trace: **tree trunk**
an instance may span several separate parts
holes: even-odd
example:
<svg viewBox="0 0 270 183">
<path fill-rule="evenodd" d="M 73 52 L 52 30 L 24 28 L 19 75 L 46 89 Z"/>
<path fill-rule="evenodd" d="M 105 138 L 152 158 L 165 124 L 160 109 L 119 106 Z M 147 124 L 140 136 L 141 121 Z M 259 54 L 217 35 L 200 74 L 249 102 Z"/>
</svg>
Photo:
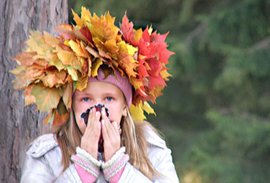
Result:
<svg viewBox="0 0 270 183">
<path fill-rule="evenodd" d="M 15 78 L 8 72 L 15 67 L 16 63 L 11 60 L 24 46 L 30 30 L 38 30 L 51 32 L 51 31 L 56 24 L 67 22 L 68 14 L 67 0 L 1 0 L 0 3 L 0 81 L 0 168 L 0 183 L 9 182 L 7 183 L 19 182 L 21 174 L 21 169 L 24 159 L 26 150 L 29 143 L 35 138 L 45 131 L 42 122 L 43 114 L 38 113 L 35 106 L 29 106 L 24 108 L 24 99 L 22 91 L 14 91 L 12 84 L 12 80 Z"/>
</svg>

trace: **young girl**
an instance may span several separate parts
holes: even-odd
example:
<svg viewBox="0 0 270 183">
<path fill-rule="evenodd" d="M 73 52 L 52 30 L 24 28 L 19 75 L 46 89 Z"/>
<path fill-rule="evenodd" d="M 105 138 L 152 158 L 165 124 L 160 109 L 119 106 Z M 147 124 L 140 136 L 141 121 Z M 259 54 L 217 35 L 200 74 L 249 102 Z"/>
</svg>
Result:
<svg viewBox="0 0 270 183">
<path fill-rule="evenodd" d="M 25 98 L 26 104 L 36 103 L 39 110 L 50 112 L 45 120 L 52 124 L 53 133 L 40 136 L 30 145 L 26 155 L 25 164 L 23 168 L 21 182 L 99 182 L 178 182 L 178 178 L 172 161 L 171 152 L 166 146 L 165 142 L 158 136 L 155 130 L 149 123 L 144 121 L 144 111 L 154 113 L 147 101 L 155 101 L 156 97 L 160 95 L 168 76 L 166 65 L 171 52 L 167 50 L 167 45 L 164 41 L 167 35 L 161 35 L 148 29 L 142 31 L 133 29 L 133 24 L 124 16 L 120 29 L 114 25 L 114 19 L 108 13 L 100 17 L 93 15 L 86 9 L 82 8 L 81 18 L 73 12 L 76 25 L 60 25 L 58 29 L 59 33 L 58 37 L 45 33 L 32 32 L 31 36 L 27 43 L 27 50 L 15 56 L 19 66 L 11 72 L 16 75 L 15 88 L 25 89 Z"/>
</svg>

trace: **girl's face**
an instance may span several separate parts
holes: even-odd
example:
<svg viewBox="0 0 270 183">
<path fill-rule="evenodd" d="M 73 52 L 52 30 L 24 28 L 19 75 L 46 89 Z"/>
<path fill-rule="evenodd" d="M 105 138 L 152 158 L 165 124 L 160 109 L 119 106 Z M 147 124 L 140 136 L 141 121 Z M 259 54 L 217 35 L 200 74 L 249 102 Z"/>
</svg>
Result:
<svg viewBox="0 0 270 183">
<path fill-rule="evenodd" d="M 126 104 L 124 96 L 121 90 L 116 86 L 106 82 L 97 81 L 89 83 L 86 89 L 82 91 L 80 91 L 76 90 L 73 100 L 73 107 L 77 124 L 81 132 L 84 133 L 86 126 L 82 118 L 81 119 L 81 114 L 87 110 L 89 108 L 97 104 L 104 104 L 107 109 L 108 107 L 109 117 L 110 121 L 114 121 L 118 123 L 120 126 L 121 119 L 124 114 L 125 114 L 126 110 Z"/>
</svg>

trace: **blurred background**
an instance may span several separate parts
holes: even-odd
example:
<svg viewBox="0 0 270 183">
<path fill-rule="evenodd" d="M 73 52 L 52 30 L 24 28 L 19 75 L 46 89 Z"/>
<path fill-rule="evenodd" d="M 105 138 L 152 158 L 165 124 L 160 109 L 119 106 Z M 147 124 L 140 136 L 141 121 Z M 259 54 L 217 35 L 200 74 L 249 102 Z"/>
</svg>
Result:
<svg viewBox="0 0 270 183">
<path fill-rule="evenodd" d="M 157 100 L 157 105 L 152 105 L 158 115 L 147 117 L 152 124 L 160 130 L 172 150 L 175 166 L 182 183 L 264 183 L 270 181 L 270 118 L 269 114 L 270 108 L 270 0 L 264 0 L 157 0 L 92 0 L 87 1 L 69 0 L 69 9 L 74 9 L 78 14 L 82 5 L 99 15 L 109 10 L 111 15 L 116 17 L 116 26 L 126 12 L 130 20 L 134 22 L 135 26 L 142 27 L 149 25 L 163 34 L 169 31 L 170 33 L 167 39 L 169 45 L 169 49 L 175 52 L 169 64 L 170 72 L 173 76 L 170 80 L 167 87 L 164 91 L 164 95 Z M 71 21 L 71 12 L 69 11 Z"/>
</svg>

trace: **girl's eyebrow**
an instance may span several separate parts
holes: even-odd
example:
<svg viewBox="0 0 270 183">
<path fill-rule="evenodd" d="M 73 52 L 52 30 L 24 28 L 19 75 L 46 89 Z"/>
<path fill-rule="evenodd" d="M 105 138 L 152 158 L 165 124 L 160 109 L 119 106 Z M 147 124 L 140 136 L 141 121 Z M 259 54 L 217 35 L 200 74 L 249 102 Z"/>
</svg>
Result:
<svg viewBox="0 0 270 183">
<path fill-rule="evenodd" d="M 85 92 L 77 92 L 76 95 L 79 96 L 92 96 L 92 94 Z"/>
</svg>

